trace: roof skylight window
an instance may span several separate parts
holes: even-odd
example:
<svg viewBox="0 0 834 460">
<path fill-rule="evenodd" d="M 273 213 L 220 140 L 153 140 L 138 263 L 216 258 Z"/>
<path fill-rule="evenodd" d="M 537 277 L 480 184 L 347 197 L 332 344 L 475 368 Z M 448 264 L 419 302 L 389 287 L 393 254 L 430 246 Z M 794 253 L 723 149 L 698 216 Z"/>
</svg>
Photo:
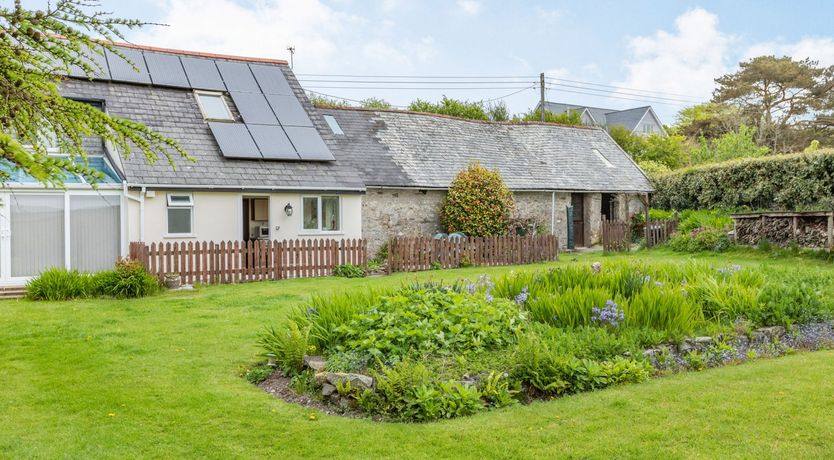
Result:
<svg viewBox="0 0 834 460">
<path fill-rule="evenodd" d="M 219 121 L 235 121 L 222 93 L 198 91 L 195 94 L 203 115 L 206 120 Z"/>
<path fill-rule="evenodd" d="M 343 131 L 335 118 L 331 115 L 323 115 L 324 118 L 334 135 L 344 135 L 344 131 Z"/>
</svg>

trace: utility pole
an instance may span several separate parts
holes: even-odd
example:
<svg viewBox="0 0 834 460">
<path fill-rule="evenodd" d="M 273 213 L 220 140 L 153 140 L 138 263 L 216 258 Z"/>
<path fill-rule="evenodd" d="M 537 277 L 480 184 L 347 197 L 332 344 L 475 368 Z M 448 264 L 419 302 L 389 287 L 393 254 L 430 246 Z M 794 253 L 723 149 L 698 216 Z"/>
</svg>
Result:
<svg viewBox="0 0 834 460">
<path fill-rule="evenodd" d="M 290 55 L 290 66 L 291 70 L 293 68 L 294 60 L 295 47 L 291 45 L 286 48 L 289 51 Z"/>
<path fill-rule="evenodd" d="M 545 74 L 540 72 L 540 110 L 541 122 L 545 122 Z"/>
</svg>

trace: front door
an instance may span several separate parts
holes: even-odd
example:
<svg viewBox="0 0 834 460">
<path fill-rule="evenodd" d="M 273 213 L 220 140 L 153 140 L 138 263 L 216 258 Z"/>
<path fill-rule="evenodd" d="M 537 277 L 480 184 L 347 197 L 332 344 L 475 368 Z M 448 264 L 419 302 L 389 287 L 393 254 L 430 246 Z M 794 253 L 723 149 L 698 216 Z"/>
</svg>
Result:
<svg viewBox="0 0 834 460">
<path fill-rule="evenodd" d="M 571 195 L 571 201 L 573 209 L 573 219 L 574 239 L 576 247 L 585 247 L 584 211 L 584 195 L 575 193 Z"/>
</svg>

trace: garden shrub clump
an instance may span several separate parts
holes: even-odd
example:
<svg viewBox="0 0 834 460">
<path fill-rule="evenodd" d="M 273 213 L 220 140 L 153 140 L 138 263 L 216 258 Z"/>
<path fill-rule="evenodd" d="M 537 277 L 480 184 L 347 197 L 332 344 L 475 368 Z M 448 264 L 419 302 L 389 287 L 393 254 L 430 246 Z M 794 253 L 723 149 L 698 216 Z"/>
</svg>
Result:
<svg viewBox="0 0 834 460">
<path fill-rule="evenodd" d="M 485 276 L 452 284 L 420 283 L 379 291 L 349 291 L 330 296 L 314 296 L 308 304 L 297 309 L 284 324 L 261 335 L 260 344 L 282 371 L 299 383 L 295 386 L 320 398 L 325 373 L 360 373 L 374 378 L 374 386 L 352 386 L 349 380 L 334 382 L 330 393 L 345 405 L 375 416 L 404 421 L 426 421 L 460 416 L 517 403 L 644 381 L 660 369 L 657 363 L 671 358 L 657 354 L 652 357 L 643 351 L 681 344 L 693 336 L 719 333 L 727 340 L 752 328 L 810 323 L 834 318 L 834 283 L 829 275 L 798 277 L 761 268 L 755 269 L 733 265 L 716 267 L 703 264 L 596 263 L 592 265 L 574 264 L 546 271 L 509 273 L 493 280 Z M 692 370 L 725 363 L 733 348 L 721 342 L 677 358 Z M 304 364 L 305 355 L 321 355 L 326 361 L 324 372 L 314 375 Z"/>
<path fill-rule="evenodd" d="M 113 270 L 102 271 L 94 274 L 82 273 L 75 270 L 68 270 L 61 268 L 54 268 L 43 271 L 40 275 L 29 281 L 26 286 L 27 297 L 33 300 L 43 300 L 56 301 L 103 296 L 119 298 L 133 298 L 142 297 L 155 293 L 160 287 L 158 280 L 147 272 L 139 262 L 126 259 L 120 259 Z"/>
</svg>

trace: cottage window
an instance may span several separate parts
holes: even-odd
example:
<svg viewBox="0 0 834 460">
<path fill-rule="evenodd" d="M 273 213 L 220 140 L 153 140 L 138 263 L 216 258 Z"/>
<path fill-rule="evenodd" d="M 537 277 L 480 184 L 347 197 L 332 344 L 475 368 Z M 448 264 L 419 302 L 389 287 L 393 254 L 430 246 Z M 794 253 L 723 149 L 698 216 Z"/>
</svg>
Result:
<svg viewBox="0 0 834 460">
<path fill-rule="evenodd" d="M 193 231 L 193 199 L 191 194 L 167 194 L 167 235 L 178 236 L 192 235 Z"/>
<path fill-rule="evenodd" d="M 200 91 L 195 93 L 199 105 L 204 117 L 206 120 L 223 121 L 234 121 L 234 118 L 230 110 L 222 93 Z"/>
<path fill-rule="evenodd" d="M 302 198 L 302 217 L 303 215 L 302 229 L 306 232 L 337 232 L 341 230 L 340 213 L 340 196 L 313 196 Z"/>
</svg>

